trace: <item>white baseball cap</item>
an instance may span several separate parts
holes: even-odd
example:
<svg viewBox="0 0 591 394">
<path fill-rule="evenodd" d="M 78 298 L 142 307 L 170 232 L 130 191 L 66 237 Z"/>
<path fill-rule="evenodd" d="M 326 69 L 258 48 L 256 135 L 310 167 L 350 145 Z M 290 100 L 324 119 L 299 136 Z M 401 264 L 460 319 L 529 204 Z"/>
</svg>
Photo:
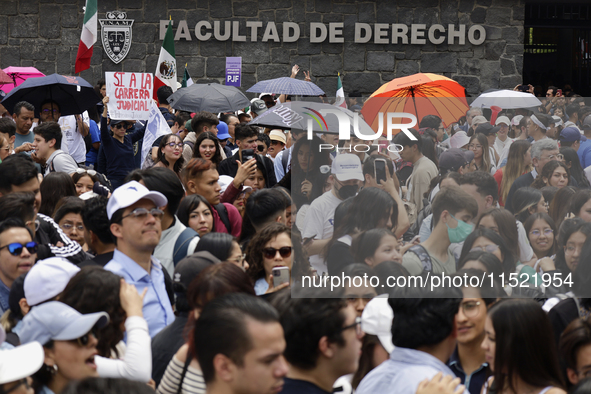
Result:
<svg viewBox="0 0 591 394">
<path fill-rule="evenodd" d="M 361 320 L 361 328 L 365 333 L 378 336 L 380 342 L 386 351 L 390 353 L 394 350 L 394 346 L 392 342 L 392 335 L 391 330 L 394 314 L 388 302 L 387 295 L 374 297 L 365 307 L 362 313 Z"/>
<path fill-rule="evenodd" d="M 473 117 L 471 125 L 473 128 L 475 124 L 476 125 L 484 123 L 488 123 L 488 121 L 484 116 L 480 115 Z"/>
<path fill-rule="evenodd" d="M 450 138 L 450 143 L 449 143 L 451 148 L 460 148 L 464 146 L 470 142 L 470 137 L 468 137 L 465 131 L 461 130 L 457 132 L 451 137 Z"/>
<path fill-rule="evenodd" d="M 112 194 L 107 204 L 107 214 L 109 219 L 111 219 L 114 213 L 120 209 L 127 208 L 142 199 L 150 199 L 155 203 L 157 207 L 162 207 L 168 204 L 167 198 L 162 193 L 155 191 L 151 191 L 136 181 L 131 181 L 117 188 Z"/>
<path fill-rule="evenodd" d="M 336 157 L 332 162 L 331 173 L 335 175 L 338 180 L 342 182 L 347 181 L 352 179 L 356 179 L 361 181 L 365 180 L 364 179 L 361 162 L 358 156 L 353 154 L 344 153 L 336 156 Z"/>
<path fill-rule="evenodd" d="M 30 306 L 38 305 L 57 296 L 64 290 L 70 280 L 81 269 L 64 258 L 58 257 L 52 257 L 47 259 L 39 261 L 33 266 L 25 277 L 23 287 L 26 300 Z"/>
<path fill-rule="evenodd" d="M 519 124 L 519 123 L 523 117 L 523 115 L 517 115 L 512 118 L 511 125 L 515 126 Z"/>
<path fill-rule="evenodd" d="M 498 117 L 495 123 L 496 127 L 497 126 L 501 123 L 505 123 L 508 127 L 511 123 L 508 117 L 504 116 L 499 116 L 501 117 Z"/>
<path fill-rule="evenodd" d="M 45 355 L 42 345 L 38 342 L 32 342 L 27 344 L 15 347 L 14 349 L 0 351 L 0 385 L 7 383 L 18 381 L 31 375 L 38 371 L 43 364 Z M 4 334 L 4 330 L 0 327 L 1 334 Z"/>
</svg>

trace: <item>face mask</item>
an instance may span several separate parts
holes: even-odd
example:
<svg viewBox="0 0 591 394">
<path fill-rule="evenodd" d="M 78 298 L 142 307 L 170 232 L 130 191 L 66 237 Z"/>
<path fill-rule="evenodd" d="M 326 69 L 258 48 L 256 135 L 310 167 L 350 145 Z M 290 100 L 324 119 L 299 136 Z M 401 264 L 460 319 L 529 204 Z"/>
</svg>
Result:
<svg viewBox="0 0 591 394">
<path fill-rule="evenodd" d="M 450 214 L 452 218 L 454 218 L 458 223 L 457 228 L 451 228 L 446 224 L 448 232 L 448 236 L 451 243 L 460 243 L 464 241 L 467 237 L 473 230 L 473 225 L 464 222 L 456 218 Z"/>
<path fill-rule="evenodd" d="M 347 198 L 354 197 L 357 193 L 359 189 L 359 185 L 343 185 L 337 190 L 338 194 L 341 199 L 346 200 Z"/>
</svg>

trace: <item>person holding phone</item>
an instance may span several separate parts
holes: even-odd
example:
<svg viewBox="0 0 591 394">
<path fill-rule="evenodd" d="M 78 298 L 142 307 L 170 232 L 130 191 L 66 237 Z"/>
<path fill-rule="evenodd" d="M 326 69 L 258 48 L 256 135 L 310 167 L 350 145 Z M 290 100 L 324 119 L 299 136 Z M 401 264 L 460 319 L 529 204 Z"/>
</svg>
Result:
<svg viewBox="0 0 591 394">
<path fill-rule="evenodd" d="M 280 223 L 275 223 L 268 226 L 254 236 L 247 247 L 246 254 L 246 260 L 250 266 L 247 272 L 251 278 L 256 283 L 254 287 L 256 295 L 274 292 L 289 285 L 293 263 L 293 245 L 291 239 L 291 229 Z M 288 281 L 277 286 L 273 279 L 273 269 L 277 267 L 287 267 L 290 274 Z"/>
<path fill-rule="evenodd" d="M 235 126 L 235 137 L 238 150 L 233 156 L 221 161 L 218 167 L 219 175 L 227 175 L 233 177 L 235 177 L 238 170 L 238 164 L 247 162 L 248 157 L 243 157 L 249 155 L 253 157 L 258 157 L 264 166 L 266 174 L 265 178 L 267 181 L 267 187 L 272 187 L 277 183 L 273 163 L 270 158 L 262 156 L 255 156 L 254 152 L 257 148 L 257 142 L 258 132 L 255 127 L 245 124 L 240 124 Z"/>
</svg>

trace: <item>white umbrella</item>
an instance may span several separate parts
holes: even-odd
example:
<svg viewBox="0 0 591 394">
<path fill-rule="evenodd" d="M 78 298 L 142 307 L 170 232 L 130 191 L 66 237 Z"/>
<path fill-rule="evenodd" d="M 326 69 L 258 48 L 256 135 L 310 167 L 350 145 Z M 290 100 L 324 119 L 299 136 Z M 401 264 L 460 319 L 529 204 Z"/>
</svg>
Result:
<svg viewBox="0 0 591 394">
<path fill-rule="evenodd" d="M 541 101 L 531 93 L 520 92 L 511 90 L 496 90 L 498 91 L 489 92 L 481 94 L 470 106 L 473 108 L 491 108 L 491 106 L 497 106 L 503 109 L 530 108 L 542 105 Z"/>
</svg>

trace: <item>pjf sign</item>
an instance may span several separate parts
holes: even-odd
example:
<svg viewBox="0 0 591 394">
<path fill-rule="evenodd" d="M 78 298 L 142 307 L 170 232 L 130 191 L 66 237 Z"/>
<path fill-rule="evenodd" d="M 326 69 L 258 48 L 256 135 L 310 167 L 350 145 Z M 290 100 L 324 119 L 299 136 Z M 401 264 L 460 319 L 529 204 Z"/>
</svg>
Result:
<svg viewBox="0 0 591 394">
<path fill-rule="evenodd" d="M 106 72 L 106 86 L 107 96 L 109 96 L 108 111 L 111 119 L 126 120 L 130 119 L 139 120 L 148 120 L 152 101 L 153 81 L 153 74 L 149 73 L 121 72 Z"/>
<path fill-rule="evenodd" d="M 240 87 L 241 85 L 241 57 L 226 57 L 226 72 L 225 85 L 229 86 L 233 86 Z"/>
</svg>

